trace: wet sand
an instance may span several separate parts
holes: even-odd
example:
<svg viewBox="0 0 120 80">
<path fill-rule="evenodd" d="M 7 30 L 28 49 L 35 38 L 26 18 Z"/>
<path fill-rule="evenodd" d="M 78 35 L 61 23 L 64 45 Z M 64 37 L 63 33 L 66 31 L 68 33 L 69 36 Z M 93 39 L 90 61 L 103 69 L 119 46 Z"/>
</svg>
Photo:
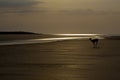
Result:
<svg viewBox="0 0 120 80">
<path fill-rule="evenodd" d="M 97 48 L 93 48 L 91 43 L 87 40 L 70 40 L 68 41 L 62 41 L 47 43 L 23 45 L 16 45 L 4 46 L 0 46 L 0 80 L 119 80 L 120 78 L 120 40 L 100 40 L 99 47 Z"/>
</svg>

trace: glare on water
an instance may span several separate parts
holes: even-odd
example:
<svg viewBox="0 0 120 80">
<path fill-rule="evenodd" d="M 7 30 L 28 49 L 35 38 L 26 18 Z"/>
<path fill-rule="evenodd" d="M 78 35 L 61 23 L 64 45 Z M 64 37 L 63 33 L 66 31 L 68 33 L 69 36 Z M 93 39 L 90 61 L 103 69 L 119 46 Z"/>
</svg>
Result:
<svg viewBox="0 0 120 80">
<path fill-rule="evenodd" d="M 99 35 L 103 35 L 101 34 L 54 34 L 56 35 L 69 36 L 92 36 Z"/>
</svg>

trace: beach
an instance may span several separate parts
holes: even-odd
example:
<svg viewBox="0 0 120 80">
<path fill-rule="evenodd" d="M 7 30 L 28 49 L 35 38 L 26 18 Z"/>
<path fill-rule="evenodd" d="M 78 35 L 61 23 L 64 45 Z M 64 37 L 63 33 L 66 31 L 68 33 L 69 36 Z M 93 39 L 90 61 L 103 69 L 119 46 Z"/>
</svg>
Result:
<svg viewBox="0 0 120 80">
<path fill-rule="evenodd" d="M 0 0 L 0 80 L 120 80 L 120 8 L 120 0 Z"/>
<path fill-rule="evenodd" d="M 44 43 L 29 44 L 9 45 L 1 45 L 0 48 L 0 80 L 119 80 L 120 78 L 119 73 L 120 75 L 120 41 L 118 40 L 109 40 L 103 39 L 102 41 L 101 39 L 97 48 L 94 48 L 89 40 L 71 40 L 59 41 Z"/>
</svg>

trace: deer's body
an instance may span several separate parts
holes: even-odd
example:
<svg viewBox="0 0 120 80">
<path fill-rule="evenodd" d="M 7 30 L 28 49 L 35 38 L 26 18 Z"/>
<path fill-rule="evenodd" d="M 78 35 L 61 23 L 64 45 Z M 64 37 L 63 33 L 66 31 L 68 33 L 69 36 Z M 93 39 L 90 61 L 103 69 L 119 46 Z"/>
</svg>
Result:
<svg viewBox="0 0 120 80">
<path fill-rule="evenodd" d="M 96 38 L 95 39 L 89 38 L 89 39 L 93 44 L 94 47 L 97 47 L 98 43 L 99 40 Z"/>
</svg>

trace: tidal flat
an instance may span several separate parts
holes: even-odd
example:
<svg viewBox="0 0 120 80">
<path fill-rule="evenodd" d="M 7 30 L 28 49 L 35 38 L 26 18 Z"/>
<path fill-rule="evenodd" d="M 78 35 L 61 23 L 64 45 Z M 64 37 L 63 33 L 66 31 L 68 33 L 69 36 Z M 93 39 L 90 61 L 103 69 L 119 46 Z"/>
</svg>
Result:
<svg viewBox="0 0 120 80">
<path fill-rule="evenodd" d="M 119 80 L 120 78 L 120 40 L 110 40 L 102 39 L 104 40 L 100 40 L 97 48 L 93 48 L 92 44 L 87 40 L 69 40 L 52 42 L 46 43 L 28 44 L 12 45 L 0 46 L 0 80 L 115 80 L 115 79 Z"/>
</svg>

